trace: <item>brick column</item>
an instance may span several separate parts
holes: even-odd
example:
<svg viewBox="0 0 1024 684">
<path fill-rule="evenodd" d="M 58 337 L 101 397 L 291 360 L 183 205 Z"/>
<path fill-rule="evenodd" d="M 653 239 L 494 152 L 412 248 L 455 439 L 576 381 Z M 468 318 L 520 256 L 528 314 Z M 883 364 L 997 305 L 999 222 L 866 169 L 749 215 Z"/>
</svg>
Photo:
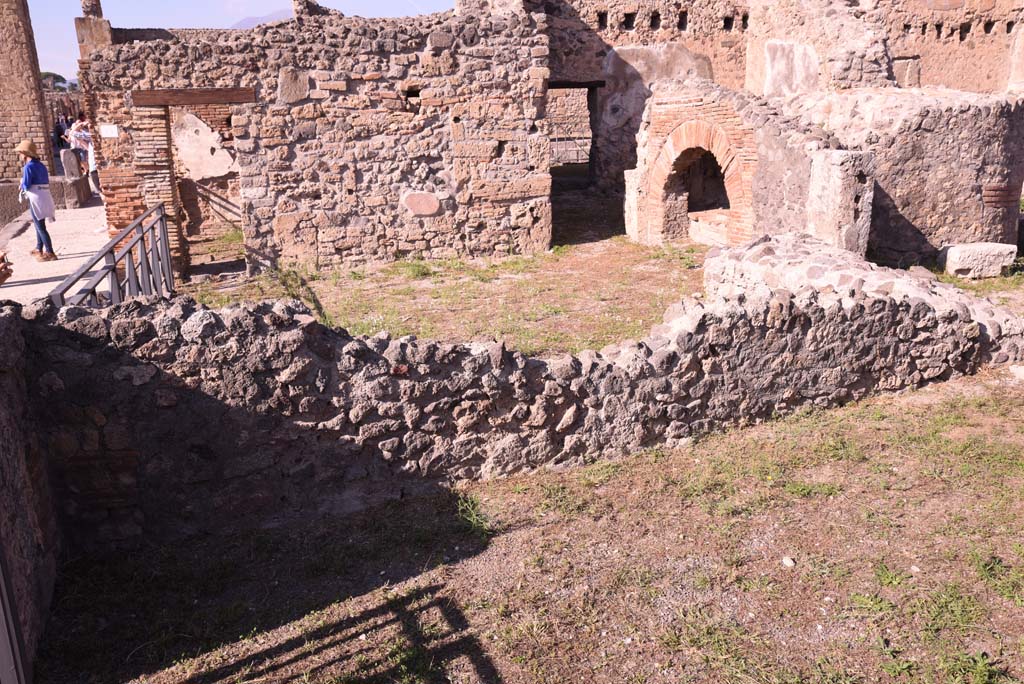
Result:
<svg viewBox="0 0 1024 684">
<path fill-rule="evenodd" d="M 52 154 L 44 99 L 39 75 L 40 70 L 28 8 L 26 0 L 0 0 L 0 55 L 0 180 L 20 178 L 21 166 L 13 147 L 23 139 L 33 140 L 39 149 L 43 162 L 52 169 Z"/>
<path fill-rule="evenodd" d="M 173 157 L 169 109 L 165 107 L 137 107 L 132 110 L 134 142 L 134 170 L 139 179 L 146 206 L 150 207 L 162 202 L 167 210 L 170 247 L 177 270 L 182 271 L 188 266 L 187 244 L 184 239 L 181 217 L 181 209 L 173 166 Z"/>
</svg>

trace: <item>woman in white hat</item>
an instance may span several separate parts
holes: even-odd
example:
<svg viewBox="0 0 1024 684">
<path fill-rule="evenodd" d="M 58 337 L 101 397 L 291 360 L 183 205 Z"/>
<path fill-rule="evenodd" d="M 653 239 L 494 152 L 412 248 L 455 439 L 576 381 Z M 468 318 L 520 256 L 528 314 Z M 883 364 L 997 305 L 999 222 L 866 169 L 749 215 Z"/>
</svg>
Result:
<svg viewBox="0 0 1024 684">
<path fill-rule="evenodd" d="M 46 220 L 55 220 L 55 205 L 49 189 L 49 181 L 47 169 L 39 159 L 39 154 L 33 141 L 24 140 L 15 147 L 21 161 L 25 164 L 20 192 L 29 202 L 31 216 L 36 228 L 37 245 L 32 254 L 39 261 L 52 261 L 57 259 L 46 226 Z"/>
</svg>

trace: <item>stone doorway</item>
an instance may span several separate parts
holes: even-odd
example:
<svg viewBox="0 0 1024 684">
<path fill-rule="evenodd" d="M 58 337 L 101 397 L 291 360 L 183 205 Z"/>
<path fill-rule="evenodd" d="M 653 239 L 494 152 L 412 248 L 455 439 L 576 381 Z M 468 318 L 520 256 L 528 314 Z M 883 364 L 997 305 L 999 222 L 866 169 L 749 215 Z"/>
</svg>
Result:
<svg viewBox="0 0 1024 684">
<path fill-rule="evenodd" d="M 604 83 L 550 82 L 546 106 L 545 117 L 551 148 L 551 156 L 553 239 L 553 245 L 577 244 L 599 241 L 625 232 L 620 202 L 594 192 L 592 188 L 594 179 L 594 134 L 597 122 L 597 91 Z"/>
<path fill-rule="evenodd" d="M 590 186 L 593 138 L 592 125 L 594 98 L 591 91 L 596 89 L 567 84 L 549 87 L 545 114 L 551 148 L 551 170 L 554 192 L 560 192 L 585 189 Z"/>
</svg>

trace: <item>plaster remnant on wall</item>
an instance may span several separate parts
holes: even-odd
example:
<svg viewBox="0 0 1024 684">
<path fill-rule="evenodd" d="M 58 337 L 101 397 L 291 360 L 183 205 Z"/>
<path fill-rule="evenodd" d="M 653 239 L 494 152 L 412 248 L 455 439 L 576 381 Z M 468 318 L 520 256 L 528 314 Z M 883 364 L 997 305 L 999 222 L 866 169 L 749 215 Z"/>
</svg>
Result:
<svg viewBox="0 0 1024 684">
<path fill-rule="evenodd" d="M 771 40 L 765 43 L 765 67 L 764 96 L 769 97 L 786 97 L 798 94 L 812 93 L 820 89 L 820 75 L 821 67 L 819 58 L 813 46 L 805 44 L 778 40 Z"/>
<path fill-rule="evenodd" d="M 200 180 L 223 177 L 238 170 L 237 164 L 231 152 L 224 148 L 222 136 L 194 114 L 184 113 L 172 125 L 172 136 L 177 160 L 184 166 L 188 173 L 188 177 L 193 180 Z"/>
</svg>

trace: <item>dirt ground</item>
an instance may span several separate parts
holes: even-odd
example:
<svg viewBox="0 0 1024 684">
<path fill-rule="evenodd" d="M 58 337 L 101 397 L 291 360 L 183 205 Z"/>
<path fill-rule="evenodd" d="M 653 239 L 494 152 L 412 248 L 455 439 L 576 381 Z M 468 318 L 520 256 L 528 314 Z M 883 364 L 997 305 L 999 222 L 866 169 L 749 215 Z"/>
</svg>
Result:
<svg viewBox="0 0 1024 684">
<path fill-rule="evenodd" d="M 208 683 L 218 682 L 413 683 L 453 682 L 481 684 L 731 682 L 795 683 L 918 682 L 977 684 L 1022 681 L 1024 662 L 1024 386 L 1006 369 L 901 395 L 880 397 L 834 411 L 809 413 L 708 437 L 685 449 L 650 451 L 568 472 L 546 471 L 502 481 L 470 484 L 347 519 L 312 521 L 307 528 L 270 530 L 231 539 L 201 539 L 171 548 L 146 549 L 107 561 L 76 559 L 63 566 L 54 611 L 38 667 L 38 684 L 73 682 Z"/>
<path fill-rule="evenodd" d="M 293 269 L 271 273 L 252 280 L 218 282 L 206 280 L 183 287 L 184 292 L 211 306 L 283 296 L 302 298 L 328 324 L 344 328 L 353 334 L 373 335 L 385 329 L 394 336 L 412 335 L 443 341 L 502 340 L 511 348 L 532 354 L 600 348 L 614 342 L 646 335 L 652 325 L 660 323 L 667 307 L 684 296 L 701 292 L 705 247 L 650 248 L 630 243 L 623 234 L 620 203 L 574 191 L 555 203 L 555 247 L 547 254 L 498 260 L 402 261 L 389 265 L 327 272 Z"/>
</svg>

